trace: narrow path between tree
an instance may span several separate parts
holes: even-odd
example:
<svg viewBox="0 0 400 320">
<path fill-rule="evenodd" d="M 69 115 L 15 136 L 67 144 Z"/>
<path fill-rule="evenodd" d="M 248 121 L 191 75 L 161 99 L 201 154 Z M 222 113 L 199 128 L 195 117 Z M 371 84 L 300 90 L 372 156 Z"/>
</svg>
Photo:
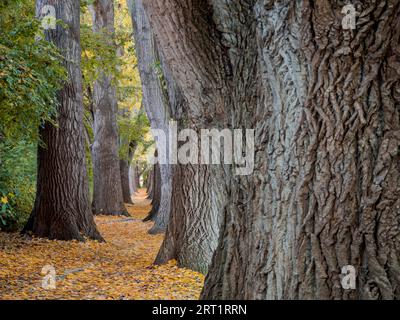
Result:
<svg viewBox="0 0 400 320">
<path fill-rule="evenodd" d="M 107 243 L 99 243 L 95 241 L 79 242 L 52 241 L 45 239 L 26 239 L 17 234 L 0 233 L 0 299 L 198 299 L 204 280 L 203 275 L 189 270 L 177 267 L 175 260 L 163 266 L 153 266 L 152 264 L 163 239 L 163 235 L 150 235 L 146 232 L 151 228 L 152 222 L 143 223 L 141 219 L 145 217 L 150 209 L 150 201 L 146 199 L 145 190 L 140 190 L 135 199 L 135 205 L 127 207 L 132 217 L 127 218 L 104 216 L 96 217 L 96 222 L 101 233 L 105 239 Z M 44 275 L 40 274 L 45 265 L 54 266 L 56 273 L 56 289 L 42 289 L 42 282 Z"/>
</svg>

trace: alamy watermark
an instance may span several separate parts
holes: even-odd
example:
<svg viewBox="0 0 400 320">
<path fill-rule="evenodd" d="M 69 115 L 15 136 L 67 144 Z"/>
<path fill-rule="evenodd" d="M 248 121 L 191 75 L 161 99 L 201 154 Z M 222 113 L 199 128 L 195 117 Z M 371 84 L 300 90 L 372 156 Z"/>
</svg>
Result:
<svg viewBox="0 0 400 320">
<path fill-rule="evenodd" d="M 162 164 L 210 164 L 217 165 L 221 164 L 230 165 L 235 165 L 235 175 L 249 175 L 253 173 L 254 167 L 255 145 L 254 146 L 255 134 L 255 129 L 201 129 L 199 133 L 192 129 L 185 129 L 178 131 L 177 124 L 174 120 L 168 124 L 168 129 L 152 129 L 151 131 L 153 136 L 156 141 L 158 156 L 148 155 L 149 162 L 153 164 L 157 163 Z"/>
<path fill-rule="evenodd" d="M 356 270 L 354 266 L 350 265 L 345 265 L 347 266 L 343 266 L 341 270 L 341 284 L 343 289 L 348 290 L 352 290 L 356 289 Z"/>
<path fill-rule="evenodd" d="M 345 30 L 349 30 L 349 29 L 353 30 L 356 29 L 356 18 L 357 12 L 354 6 L 355 5 L 350 4 L 343 6 L 341 13 L 345 15 L 342 19 L 342 28 Z"/>
<path fill-rule="evenodd" d="M 42 288 L 46 290 L 52 290 L 56 289 L 56 271 L 53 265 L 46 265 L 42 268 L 41 273 L 43 275 L 42 282 Z"/>
<path fill-rule="evenodd" d="M 57 22 L 56 15 L 56 11 L 54 6 L 50 5 L 44 5 L 41 9 L 39 13 L 39 15 L 41 19 L 41 25 L 44 30 L 47 30 L 52 29 L 52 30 L 56 29 Z"/>
</svg>

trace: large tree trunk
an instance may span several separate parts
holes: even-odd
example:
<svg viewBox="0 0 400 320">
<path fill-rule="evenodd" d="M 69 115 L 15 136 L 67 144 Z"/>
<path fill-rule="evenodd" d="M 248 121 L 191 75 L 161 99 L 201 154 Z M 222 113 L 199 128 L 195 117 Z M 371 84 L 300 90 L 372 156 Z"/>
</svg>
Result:
<svg viewBox="0 0 400 320">
<path fill-rule="evenodd" d="M 351 298 L 386 299 L 400 298 L 399 226 L 400 210 L 400 118 L 398 106 L 400 102 L 399 46 L 400 28 L 400 3 L 395 0 L 362 2 L 356 30 L 343 30 L 342 25 L 342 1 L 277 1 L 255 0 L 244 3 L 238 0 L 226 5 L 225 1 L 191 2 L 184 6 L 176 0 L 154 0 L 146 2 L 154 31 L 176 81 L 189 101 L 190 108 L 196 107 L 203 119 L 211 108 L 216 116 L 222 113 L 234 128 L 255 128 L 255 168 L 252 176 L 232 176 L 228 181 L 229 199 L 225 208 L 218 247 L 206 280 L 202 298 L 247 299 L 347 299 Z M 345 290 L 341 284 L 341 269 L 347 265 L 355 266 L 357 274 L 356 290 Z"/>
<path fill-rule="evenodd" d="M 164 263 L 171 259 L 176 259 L 180 266 L 189 268 L 206 273 L 213 253 L 217 245 L 219 227 L 223 208 L 226 200 L 226 191 L 225 176 L 230 174 L 224 168 L 217 166 L 207 166 L 195 164 L 181 165 L 174 165 L 173 174 L 173 186 L 171 212 L 171 217 L 163 244 L 156 259 L 156 263 Z M 175 69 L 177 65 L 169 63 L 175 49 L 183 49 L 176 47 L 169 47 L 168 42 L 185 40 L 185 37 L 163 28 L 168 24 L 164 24 L 159 26 L 159 32 L 167 32 L 158 38 L 161 44 L 161 63 L 168 90 L 168 95 L 173 118 L 178 121 L 178 130 L 185 129 L 192 129 L 199 133 L 202 128 L 226 127 L 226 118 L 221 106 L 223 94 L 221 90 L 222 82 L 216 84 L 213 77 L 220 77 L 220 74 L 211 74 L 209 79 L 202 78 L 200 74 L 195 74 L 191 63 L 187 59 L 192 57 L 192 52 L 188 52 L 176 60 L 184 59 L 185 68 L 179 67 L 179 71 Z M 211 68 L 215 64 L 215 59 L 219 60 L 217 52 L 213 52 L 213 44 L 209 42 L 211 38 L 207 34 L 209 27 L 209 20 L 201 18 L 198 22 L 200 26 L 189 36 L 199 37 L 204 42 L 195 44 L 189 41 L 184 45 L 186 50 L 199 50 L 206 69 Z M 191 83 L 186 82 L 188 76 L 192 76 Z M 193 30 L 179 30 L 184 34 Z M 200 68 L 199 73 L 205 71 Z M 212 51 L 206 52 L 210 47 Z"/>
<path fill-rule="evenodd" d="M 56 30 L 45 31 L 46 39 L 54 43 L 61 51 L 65 59 L 65 66 L 68 72 L 68 80 L 58 94 L 59 107 L 58 108 L 57 127 L 47 124 L 40 129 L 40 135 L 45 146 L 38 146 L 38 171 L 36 201 L 33 211 L 23 232 L 32 232 L 35 236 L 63 240 L 82 240 L 86 237 L 102 240 L 96 228 L 88 199 L 89 193 L 86 168 L 84 136 L 82 92 L 82 76 L 80 66 L 81 57 L 80 36 L 80 2 L 47 0 L 39 0 L 36 4 L 37 12 L 41 12 L 42 6 L 49 5 L 55 6 L 57 18 L 62 20 L 65 25 L 57 25 Z"/>
<path fill-rule="evenodd" d="M 157 69 L 160 64 L 160 59 L 150 27 L 147 15 L 144 10 L 142 0 L 137 0 L 133 1 L 128 1 L 134 27 L 135 48 L 137 53 L 140 76 L 142 85 L 143 99 L 143 105 L 149 118 L 150 124 L 152 129 L 163 130 L 166 136 L 166 141 L 157 140 L 156 144 L 159 151 L 168 154 L 169 145 L 168 124 L 170 116 L 169 103 L 160 77 L 162 77 Z M 161 182 L 160 201 L 157 212 L 153 206 L 152 215 L 152 219 L 155 223 L 149 233 L 161 233 L 165 231 L 169 220 L 172 188 L 172 184 L 171 165 L 167 163 L 161 163 L 159 166 Z"/>
<path fill-rule="evenodd" d="M 213 192 L 216 185 L 214 180 L 212 172 L 209 167 L 201 165 L 175 165 L 173 168 L 173 177 L 172 212 L 164 240 L 155 261 L 156 264 L 160 264 L 165 263 L 172 259 L 176 259 L 179 266 L 188 268 L 206 274 L 214 251 L 217 246 L 218 240 L 220 220 L 221 215 L 216 212 L 220 207 L 221 195 L 224 193 Z"/>
<path fill-rule="evenodd" d="M 92 205 L 94 214 L 119 215 L 128 215 L 124 205 L 121 181 L 120 171 L 117 117 L 118 108 L 117 104 L 116 89 L 112 82 L 113 76 L 102 71 L 101 70 L 99 78 L 95 81 L 93 93 L 94 97 L 94 141 L 92 149 L 94 184 L 93 204 Z M 114 6 L 112 0 L 95 0 L 92 6 L 90 6 L 93 19 L 93 32 L 100 33 L 106 38 L 109 45 L 115 47 L 114 39 L 112 38 L 114 34 Z"/>
<path fill-rule="evenodd" d="M 224 177 L 219 167 L 194 164 L 177 164 L 172 167 L 172 190 L 171 215 L 165 238 L 155 261 L 156 264 L 161 264 L 175 258 L 179 266 L 189 268 L 206 274 L 214 251 L 217 246 L 222 209 L 226 196 L 223 182 Z M 178 132 L 190 124 L 188 117 L 187 102 L 180 89 L 176 84 L 164 61 L 164 74 L 168 88 L 169 98 L 173 117 L 176 121 Z M 190 128 L 200 133 L 193 122 Z M 178 148 L 182 146 L 185 142 L 180 142 Z"/>
</svg>

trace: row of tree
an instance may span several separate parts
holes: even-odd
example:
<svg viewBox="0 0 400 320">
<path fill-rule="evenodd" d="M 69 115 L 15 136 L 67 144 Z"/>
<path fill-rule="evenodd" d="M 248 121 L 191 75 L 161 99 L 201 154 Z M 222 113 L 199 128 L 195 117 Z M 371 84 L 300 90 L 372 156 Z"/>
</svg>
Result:
<svg viewBox="0 0 400 320">
<path fill-rule="evenodd" d="M 50 13 L 42 8 L 55 8 L 56 17 L 60 22 L 44 31 L 46 40 L 54 44 L 60 51 L 68 77 L 57 94 L 57 110 L 55 123 L 46 122 L 40 129 L 41 144 L 38 149 L 38 169 L 36 199 L 32 213 L 23 231 L 42 237 L 65 240 L 75 239 L 82 240 L 86 237 L 102 240 L 93 220 L 93 214 L 120 215 L 128 215 L 124 202 L 132 203 L 131 194 L 138 186 L 138 173 L 134 165 L 130 168 L 133 157 L 146 132 L 146 118 L 142 111 L 132 120 L 129 111 L 118 107 L 117 84 L 117 75 L 121 73 L 118 56 L 124 48 L 117 38 L 115 28 L 114 1 L 104 0 L 96 0 L 89 4 L 72 1 L 37 0 L 36 11 L 41 19 Z M 81 65 L 88 62 L 82 60 L 81 37 L 82 21 L 81 13 L 88 7 L 92 20 L 92 31 L 96 50 L 91 51 L 95 75 L 90 78 L 88 71 L 83 78 Z M 93 174 L 93 200 L 91 204 L 88 180 L 87 157 L 91 157 Z M 117 117 L 123 119 L 118 123 Z"/>
<path fill-rule="evenodd" d="M 201 298 L 214 299 L 347 299 L 351 298 L 386 299 L 400 298 L 400 71 L 400 3 L 395 0 L 369 0 L 358 3 L 356 29 L 344 29 L 342 25 L 344 1 L 238 0 L 181 1 L 177 0 L 128 0 L 133 25 L 138 65 L 142 82 L 143 104 L 152 128 L 165 130 L 170 119 L 175 120 L 179 129 L 187 128 L 197 131 L 206 128 L 255 129 L 255 164 L 253 174 L 239 177 L 231 166 L 183 164 L 154 166 L 148 180 L 154 207 L 148 218 L 156 221 L 151 232 L 167 232 L 155 263 L 163 263 L 175 257 L 180 265 L 208 274 Z M 56 95 L 59 103 L 55 127 L 50 121 L 40 128 L 39 167 L 35 207 L 25 230 L 40 236 L 61 239 L 101 238 L 95 226 L 89 200 L 86 160 L 83 92 L 92 97 L 93 140 L 91 148 L 94 166 L 94 213 L 124 214 L 123 191 L 128 186 L 121 181 L 121 168 L 117 145 L 123 140 L 128 147 L 122 153 L 129 155 L 136 147 L 127 139 L 119 139 L 116 128 L 116 95 L 113 71 L 119 66 L 108 60 L 100 71 L 92 88 L 83 91 L 81 65 L 80 29 L 80 6 L 78 1 L 37 0 L 37 8 L 52 4 L 61 22 L 55 30 L 46 30 L 46 38 L 61 50 L 68 78 Z M 118 56 L 114 37 L 113 0 L 94 0 L 92 4 L 93 32 L 105 34 L 112 56 Z M 349 265 L 356 269 L 356 290 L 346 290 L 342 285 L 342 268 Z M 169 148 L 164 145 L 157 141 L 156 148 Z"/>
</svg>

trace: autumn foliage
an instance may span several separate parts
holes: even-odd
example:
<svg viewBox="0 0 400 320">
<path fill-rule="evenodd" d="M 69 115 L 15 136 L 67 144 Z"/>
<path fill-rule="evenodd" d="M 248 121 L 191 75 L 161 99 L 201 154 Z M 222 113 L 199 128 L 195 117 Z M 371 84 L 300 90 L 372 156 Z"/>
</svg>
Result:
<svg viewBox="0 0 400 320">
<path fill-rule="evenodd" d="M 127 207 L 132 218 L 107 216 L 100 216 L 96 218 L 97 225 L 106 242 L 102 243 L 89 240 L 83 243 L 75 241 L 69 242 L 35 238 L 31 239 L 17 234 L 0 233 L 0 299 L 136 299 L 197 299 L 203 286 L 204 276 L 196 272 L 186 269 L 177 267 L 176 262 L 171 260 L 167 265 L 157 266 L 152 264 L 162 241 L 164 235 L 150 235 L 146 232 L 151 228 L 152 222 L 142 223 L 142 218 L 146 216 L 150 209 L 149 200 L 145 199 L 145 192 L 141 189 L 135 200 L 135 205 Z M 42 268 L 47 265 L 53 266 L 56 271 L 56 289 L 42 289 L 43 274 L 41 274 Z"/>
</svg>

